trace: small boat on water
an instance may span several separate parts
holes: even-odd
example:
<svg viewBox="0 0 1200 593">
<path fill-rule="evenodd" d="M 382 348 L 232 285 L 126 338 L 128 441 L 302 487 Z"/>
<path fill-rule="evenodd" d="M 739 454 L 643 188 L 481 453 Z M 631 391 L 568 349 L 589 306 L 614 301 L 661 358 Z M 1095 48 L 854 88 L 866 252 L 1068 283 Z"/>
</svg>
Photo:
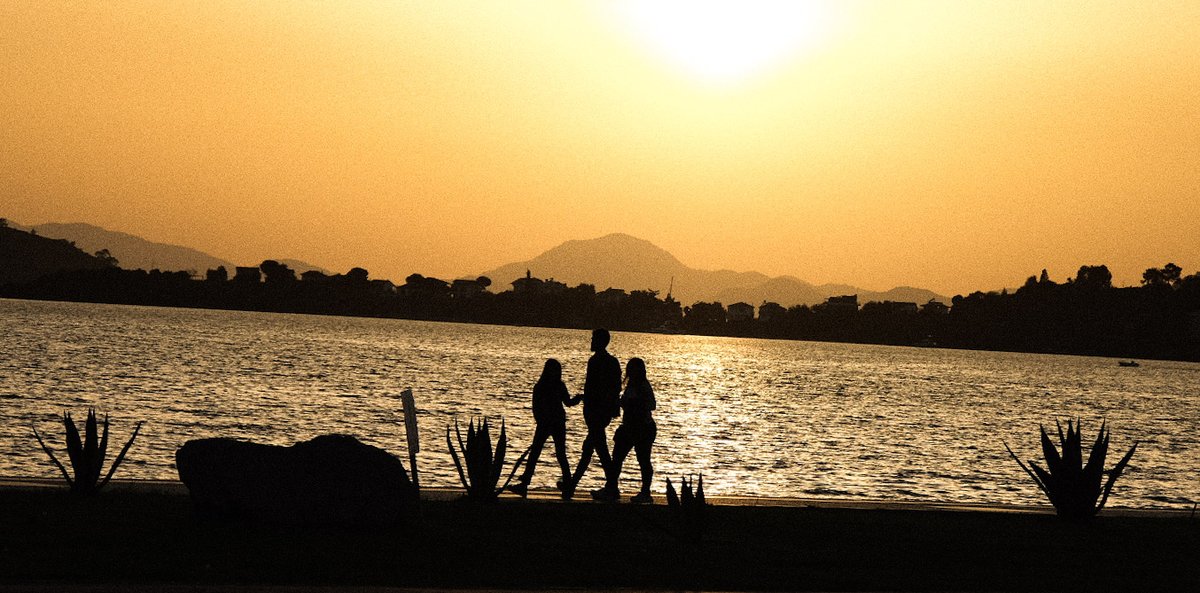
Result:
<svg viewBox="0 0 1200 593">
<path fill-rule="evenodd" d="M 1133 360 L 1127 361 L 1118 361 L 1118 365 L 1122 367 L 1140 367 L 1140 365 L 1137 361 Z"/>
</svg>

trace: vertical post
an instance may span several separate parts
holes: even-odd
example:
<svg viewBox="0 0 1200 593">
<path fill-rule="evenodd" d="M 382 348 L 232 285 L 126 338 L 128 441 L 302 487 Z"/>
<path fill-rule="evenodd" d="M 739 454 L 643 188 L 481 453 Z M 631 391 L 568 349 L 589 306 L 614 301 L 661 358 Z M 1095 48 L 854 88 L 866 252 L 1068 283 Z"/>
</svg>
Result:
<svg viewBox="0 0 1200 593">
<path fill-rule="evenodd" d="M 410 465 L 413 483 L 415 487 L 419 488 L 418 470 L 416 460 L 416 456 L 419 451 L 419 435 L 414 398 L 411 389 L 405 389 L 401 394 L 406 431 L 407 448 L 410 461 Z"/>
</svg>

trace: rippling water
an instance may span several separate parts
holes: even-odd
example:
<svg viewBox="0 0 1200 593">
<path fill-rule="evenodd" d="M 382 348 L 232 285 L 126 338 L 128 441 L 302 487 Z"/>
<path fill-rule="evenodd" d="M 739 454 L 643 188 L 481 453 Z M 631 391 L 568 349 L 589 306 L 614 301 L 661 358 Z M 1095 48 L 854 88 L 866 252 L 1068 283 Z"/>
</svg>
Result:
<svg viewBox="0 0 1200 593">
<path fill-rule="evenodd" d="M 1041 497 L 1003 450 L 1002 439 L 1028 458 L 1037 455 L 1036 425 L 1060 417 L 1083 417 L 1087 439 L 1105 418 L 1114 430 L 1113 447 L 1123 453 L 1135 438 L 1143 442 L 1109 503 L 1120 506 L 1181 508 L 1200 498 L 1200 364 L 1150 361 L 1137 368 L 1119 368 L 1112 359 L 731 338 L 615 333 L 610 350 L 620 359 L 643 356 L 658 397 L 659 436 L 653 454 L 660 477 L 703 471 L 710 493 L 973 502 L 1041 503 Z M 589 335 L 584 331 L 279 314 L 0 300 L 0 476 L 55 476 L 28 430 L 32 420 L 61 444 L 56 414 L 67 408 L 81 414 L 93 404 L 113 417 L 113 439 L 123 443 L 136 419 L 148 421 L 119 476 L 174 479 L 173 451 L 187 439 L 226 435 L 285 445 L 328 432 L 348 433 L 406 458 L 398 392 L 411 386 L 420 408 L 422 483 L 456 485 L 443 431 L 453 417 L 505 417 L 519 449 L 532 437 L 529 394 L 546 357 L 559 358 L 572 393 L 582 388 Z M 569 410 L 568 447 L 577 456 L 583 431 L 579 407 Z M 552 487 L 556 472 L 550 447 L 544 452 L 534 486 Z M 626 464 L 626 490 L 635 490 L 636 462 Z M 593 468 L 581 489 L 599 486 L 599 469 Z"/>
</svg>

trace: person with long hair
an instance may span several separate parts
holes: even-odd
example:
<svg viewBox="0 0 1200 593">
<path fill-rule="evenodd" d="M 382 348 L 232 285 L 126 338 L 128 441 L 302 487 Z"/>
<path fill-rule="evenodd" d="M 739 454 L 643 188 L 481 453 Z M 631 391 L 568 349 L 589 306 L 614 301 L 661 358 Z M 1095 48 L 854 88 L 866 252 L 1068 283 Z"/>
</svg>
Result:
<svg viewBox="0 0 1200 593">
<path fill-rule="evenodd" d="M 652 503 L 651 487 L 654 471 L 651 456 L 651 449 L 657 434 L 657 427 L 652 415 L 657 406 L 654 391 L 647 377 L 645 362 L 640 358 L 631 358 L 627 364 L 625 374 L 625 389 L 620 398 L 620 405 L 623 412 L 621 425 L 614 432 L 614 446 L 611 466 L 606 474 L 606 483 L 604 488 L 593 492 L 593 497 L 599 500 L 615 501 L 619 495 L 619 481 L 623 463 L 631 449 L 635 451 L 641 474 L 641 491 L 630 500 L 634 503 Z"/>
<path fill-rule="evenodd" d="M 533 388 L 532 409 L 535 421 L 535 432 L 525 469 L 517 482 L 508 489 L 522 496 L 526 495 L 539 458 L 548 438 L 553 439 L 555 454 L 563 476 L 558 483 L 568 485 L 571 478 L 571 470 L 565 447 L 566 427 L 566 415 L 564 406 L 573 406 L 579 402 L 581 397 L 571 397 L 562 379 L 562 365 L 555 359 L 546 359 L 541 376 Z M 570 498 L 573 493 L 569 488 L 562 488 L 563 498 Z"/>
</svg>

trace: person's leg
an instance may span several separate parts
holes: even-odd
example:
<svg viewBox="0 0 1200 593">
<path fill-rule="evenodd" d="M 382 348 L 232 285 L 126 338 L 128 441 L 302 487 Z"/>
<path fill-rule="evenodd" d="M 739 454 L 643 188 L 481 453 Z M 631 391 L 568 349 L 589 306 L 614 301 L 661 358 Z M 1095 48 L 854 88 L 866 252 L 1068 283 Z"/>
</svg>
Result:
<svg viewBox="0 0 1200 593">
<path fill-rule="evenodd" d="M 572 486 L 576 485 L 580 482 L 590 463 L 594 448 L 592 444 L 592 434 L 590 429 L 584 438 L 581 457 L 572 476 L 571 481 Z"/>
<path fill-rule="evenodd" d="M 651 424 L 641 431 L 635 444 L 636 455 L 641 471 L 642 484 L 641 485 L 641 492 L 648 495 L 651 489 L 654 472 L 651 455 L 652 446 L 656 438 L 657 428 L 655 424 Z"/>
<path fill-rule="evenodd" d="M 606 418 L 597 424 L 596 437 L 594 444 L 595 449 L 598 460 L 604 470 L 606 475 L 612 465 L 612 459 L 608 445 L 606 430 L 611 419 Z"/>
<path fill-rule="evenodd" d="M 641 473 L 641 490 L 630 501 L 635 503 L 647 503 L 652 502 L 651 488 L 654 472 L 651 457 L 652 446 L 656 436 L 657 429 L 655 424 L 640 427 L 635 438 L 634 446 Z"/>
<path fill-rule="evenodd" d="M 537 464 L 546 440 L 549 435 L 549 430 L 541 424 L 537 424 L 529 454 L 526 460 L 526 466 L 522 474 L 519 479 L 521 483 L 527 486 L 531 481 Z"/>
<path fill-rule="evenodd" d="M 593 453 L 603 450 L 604 456 L 600 458 L 602 463 L 607 456 L 606 443 L 604 437 L 604 425 L 599 423 L 592 419 L 585 418 L 587 429 L 587 433 L 584 440 L 581 457 L 572 478 L 572 484 L 577 486 L 590 464 Z"/>
<path fill-rule="evenodd" d="M 562 484 L 567 484 L 572 477 L 569 461 L 567 456 L 565 439 L 566 433 L 565 423 L 555 427 L 550 432 L 550 436 L 552 437 L 555 450 L 555 455 L 562 473 Z"/>
<path fill-rule="evenodd" d="M 635 444 L 634 440 L 627 426 L 621 424 L 614 433 L 613 445 L 614 447 L 610 469 L 606 474 L 606 489 L 615 495 L 619 490 L 619 481 L 624 461 L 628 454 Z"/>
</svg>

